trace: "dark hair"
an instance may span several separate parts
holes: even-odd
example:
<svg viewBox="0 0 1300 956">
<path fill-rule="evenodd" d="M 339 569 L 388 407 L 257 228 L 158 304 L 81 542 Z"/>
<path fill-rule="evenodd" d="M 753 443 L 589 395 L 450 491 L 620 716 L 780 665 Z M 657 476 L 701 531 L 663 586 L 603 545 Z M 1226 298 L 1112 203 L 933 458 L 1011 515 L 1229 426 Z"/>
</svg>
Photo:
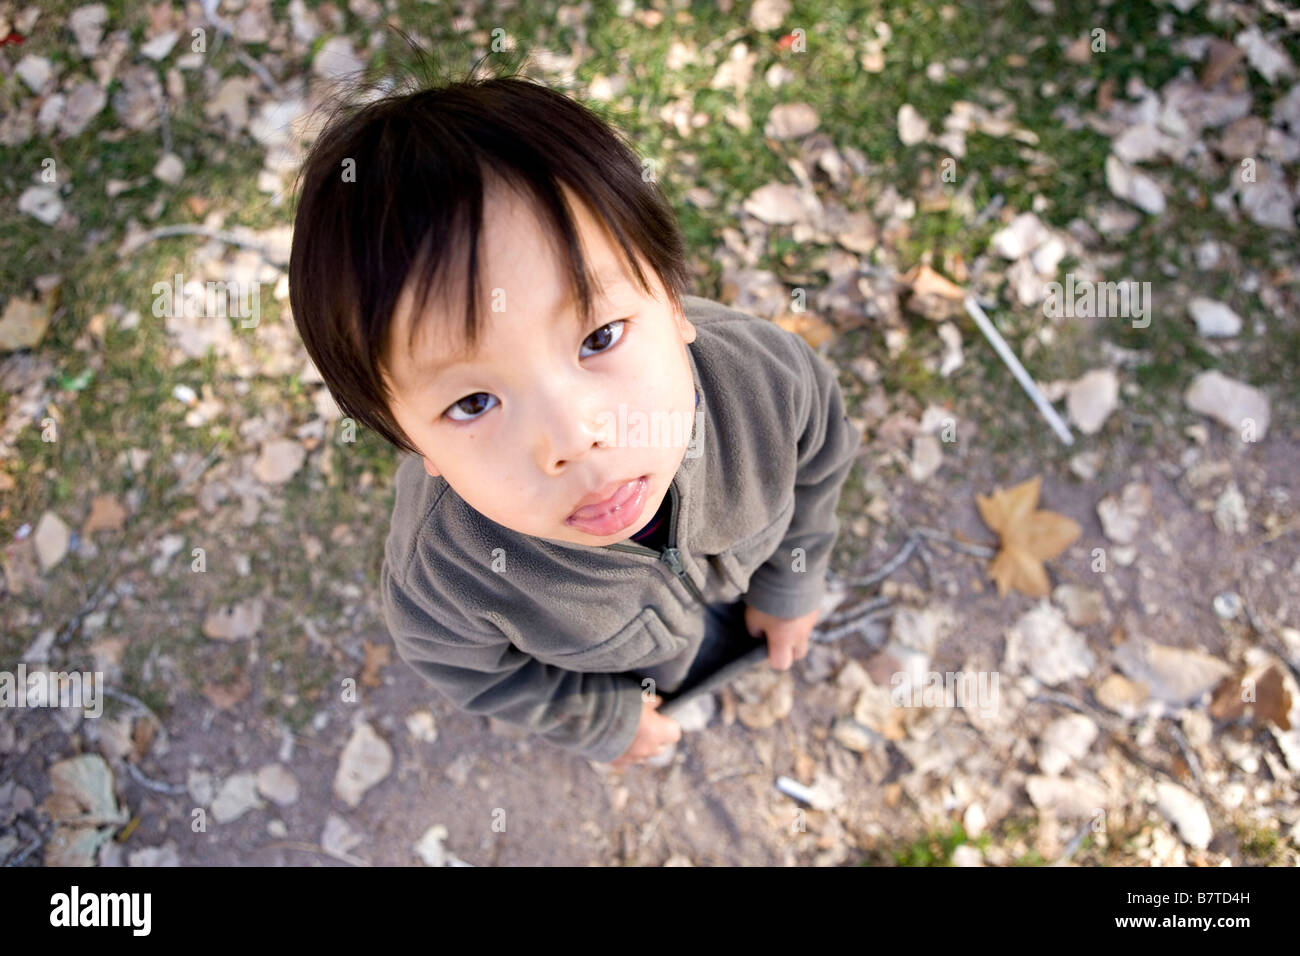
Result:
<svg viewBox="0 0 1300 956">
<path fill-rule="evenodd" d="M 583 321 L 590 324 L 592 309 L 591 274 L 582 256 L 579 238 L 559 183 L 575 191 L 617 239 L 642 290 L 652 293 L 632 250 L 638 250 L 658 276 L 675 307 L 689 291 L 691 278 L 675 213 L 656 183 L 646 181 L 635 151 L 602 118 L 565 95 L 520 75 L 479 79 L 469 78 L 339 108 L 316 141 L 299 175 L 302 185 L 294 226 L 289 269 L 290 310 L 306 348 L 339 408 L 401 449 L 419 454 L 390 413 L 388 387 L 381 374 L 382 356 L 397 301 L 413 274 L 417 317 L 422 312 L 436 279 L 445 279 L 459 259 L 456 250 L 468 250 L 464 339 L 471 350 L 479 333 L 478 253 L 485 185 L 501 178 L 535 200 L 553 231 L 560 236 Z M 344 181 L 343 173 L 350 165 L 356 181 Z"/>
</svg>

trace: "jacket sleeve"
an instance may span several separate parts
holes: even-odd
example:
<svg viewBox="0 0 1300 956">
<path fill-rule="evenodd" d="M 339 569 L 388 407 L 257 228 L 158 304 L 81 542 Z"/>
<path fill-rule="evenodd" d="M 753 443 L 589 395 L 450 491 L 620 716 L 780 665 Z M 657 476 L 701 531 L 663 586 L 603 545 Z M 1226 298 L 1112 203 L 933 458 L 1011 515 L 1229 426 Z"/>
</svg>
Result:
<svg viewBox="0 0 1300 956">
<path fill-rule="evenodd" d="M 840 524 L 836 510 L 841 488 L 856 458 L 863 434 L 849 421 L 836 373 L 801 337 L 791 332 L 804 367 L 803 402 L 792 430 L 798 434 L 794 513 L 782 542 L 765 563 L 754 572 L 743 600 L 755 609 L 776 617 L 797 618 L 819 607 L 825 593 L 825 579 Z M 803 562 L 799 563 L 794 549 L 803 549 Z"/>
<path fill-rule="evenodd" d="M 553 744 L 602 764 L 623 755 L 633 740 L 642 714 L 641 686 L 628 676 L 605 673 L 579 673 L 547 664 L 519 650 L 499 632 L 474 623 L 454 611 L 416 597 L 397 580 L 386 557 L 381 569 L 381 597 L 385 619 L 401 658 L 456 707 L 468 713 L 488 716 L 522 727 Z"/>
</svg>

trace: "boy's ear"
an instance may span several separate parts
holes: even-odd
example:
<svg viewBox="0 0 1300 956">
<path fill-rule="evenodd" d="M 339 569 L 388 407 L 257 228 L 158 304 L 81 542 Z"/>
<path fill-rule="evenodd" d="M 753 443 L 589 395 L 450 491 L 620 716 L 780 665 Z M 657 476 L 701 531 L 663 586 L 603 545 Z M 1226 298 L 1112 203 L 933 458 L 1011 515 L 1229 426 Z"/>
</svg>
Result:
<svg viewBox="0 0 1300 956">
<path fill-rule="evenodd" d="M 676 319 L 680 333 L 684 342 L 689 343 L 694 342 L 696 335 L 696 330 L 693 324 L 685 318 L 684 311 L 679 309 L 676 313 Z"/>
<path fill-rule="evenodd" d="M 425 470 L 428 475 L 432 477 L 436 477 L 440 474 L 432 464 L 428 458 L 424 456 L 423 461 Z"/>
</svg>

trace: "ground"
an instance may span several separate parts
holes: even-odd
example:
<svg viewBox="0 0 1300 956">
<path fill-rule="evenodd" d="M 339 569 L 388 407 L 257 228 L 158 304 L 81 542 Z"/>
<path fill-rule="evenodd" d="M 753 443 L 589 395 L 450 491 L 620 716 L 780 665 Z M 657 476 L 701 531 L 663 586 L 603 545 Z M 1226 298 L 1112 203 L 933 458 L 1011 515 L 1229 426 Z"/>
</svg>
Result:
<svg viewBox="0 0 1300 956">
<path fill-rule="evenodd" d="M 1299 17 L 1274 3 L 1135 3 L 1080 10 L 1063 2 L 656 4 L 484 7 L 455 18 L 426 3 L 248 3 L 221 5 L 231 31 L 169 3 L 0 7 L 1 51 L 0 191 L 15 210 L 0 241 L 0 330 L 37 325 L 35 340 L 0 352 L 0 538 L 5 544 L 0 666 L 101 670 L 112 693 L 98 719 L 67 708 L 0 708 L 0 858 L 11 864 L 694 865 L 1295 865 L 1300 838 L 1298 708 L 1300 552 L 1295 215 L 1300 148 Z M 834 570 L 849 582 L 873 575 L 914 536 L 925 547 L 843 604 L 883 595 L 891 613 L 777 674 L 762 668 L 716 699 L 706 728 L 688 731 L 667 766 L 615 772 L 449 707 L 392 653 L 375 592 L 397 457 L 364 429 L 351 441 L 294 333 L 283 286 L 299 137 L 278 132 L 283 120 L 311 118 L 343 63 L 395 69 L 403 46 L 385 22 L 417 34 L 454 68 L 530 51 L 534 73 L 585 98 L 625 131 L 679 212 L 700 294 L 745 308 L 804 335 L 833 366 L 865 444 L 842 495 Z M 1039 476 L 1039 507 L 1078 522 L 1079 537 L 1046 563 L 1051 596 L 998 595 L 987 569 L 1001 538 L 983 522 L 975 498 Z M 955 705 L 891 710 L 878 701 L 907 659 L 928 674 L 998 674 L 1002 699 L 992 718 Z M 255 326 L 159 316 L 156 285 L 175 276 L 262 286 Z M 1151 319 L 1047 315 L 1047 283 L 1079 280 L 1150 282 Z M 1074 445 L 1059 440 L 967 313 L 964 296 L 974 296 L 1070 427 Z M 1209 368 L 1259 392 L 1247 414 L 1223 422 L 1184 394 Z M 1223 303 L 1242 320 L 1233 334 L 1211 336 L 1189 316 L 1196 296 Z M 1102 524 L 1129 488 L 1128 529 Z M 783 777 L 816 791 L 798 800 Z M 1120 691 L 1149 697 L 1125 710 Z"/>
</svg>

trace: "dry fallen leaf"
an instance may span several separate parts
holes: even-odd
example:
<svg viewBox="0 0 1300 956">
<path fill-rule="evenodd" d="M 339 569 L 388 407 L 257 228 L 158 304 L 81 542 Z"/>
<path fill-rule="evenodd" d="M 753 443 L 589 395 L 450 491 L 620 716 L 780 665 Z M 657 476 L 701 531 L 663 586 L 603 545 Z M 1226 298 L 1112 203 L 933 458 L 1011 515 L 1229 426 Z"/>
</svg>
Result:
<svg viewBox="0 0 1300 956">
<path fill-rule="evenodd" d="M 1253 699 L 1249 699 L 1243 677 L 1226 677 L 1214 690 L 1210 706 L 1211 716 L 1217 720 L 1235 722 L 1241 719 L 1249 707 L 1252 719 L 1261 725 L 1269 721 L 1283 731 L 1291 730 L 1288 715 L 1291 703 L 1290 696 L 1285 687 L 1282 674 L 1275 665 L 1270 665 L 1261 672 L 1257 670 L 1247 676 L 1253 681 Z"/>
<path fill-rule="evenodd" d="M 1041 485 L 1040 475 L 1005 490 L 998 488 L 989 496 L 976 495 L 977 505 L 984 523 L 1001 537 L 1001 546 L 989 568 L 989 577 L 996 582 L 1000 598 L 1012 588 L 1032 597 L 1046 597 L 1050 590 L 1050 582 L 1042 562 L 1055 558 L 1081 535 L 1081 527 L 1073 520 L 1053 512 L 1038 510 L 1037 506 Z"/>
<path fill-rule="evenodd" d="M 389 664 L 391 645 L 386 643 L 373 644 L 367 641 L 364 646 L 364 660 L 360 684 L 365 687 L 381 687 L 380 671 Z"/>
</svg>

